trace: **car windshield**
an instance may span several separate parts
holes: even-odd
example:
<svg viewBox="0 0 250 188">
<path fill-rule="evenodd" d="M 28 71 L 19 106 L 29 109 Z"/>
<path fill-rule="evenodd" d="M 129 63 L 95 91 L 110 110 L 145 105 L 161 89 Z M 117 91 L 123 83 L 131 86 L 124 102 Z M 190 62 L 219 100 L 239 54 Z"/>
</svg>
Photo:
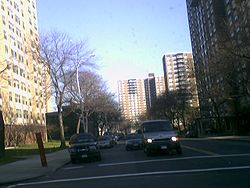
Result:
<svg viewBox="0 0 250 188">
<path fill-rule="evenodd" d="M 152 132 L 167 131 L 171 131 L 173 130 L 169 122 L 167 121 L 160 121 L 156 122 L 149 122 L 145 123 L 142 125 L 143 129 L 143 132 L 147 133 L 148 132 Z"/>
<path fill-rule="evenodd" d="M 72 144 L 76 143 L 80 143 L 95 142 L 96 141 L 94 137 L 90 135 L 76 135 L 78 136 L 74 136 L 70 139 L 70 143 Z"/>
<path fill-rule="evenodd" d="M 141 136 L 140 134 L 128 134 L 126 137 L 127 140 L 133 139 L 137 139 L 142 137 Z"/>
<path fill-rule="evenodd" d="M 98 141 L 99 140 L 101 141 L 104 140 L 110 140 L 110 138 L 105 136 L 103 137 L 99 137 Z"/>
</svg>

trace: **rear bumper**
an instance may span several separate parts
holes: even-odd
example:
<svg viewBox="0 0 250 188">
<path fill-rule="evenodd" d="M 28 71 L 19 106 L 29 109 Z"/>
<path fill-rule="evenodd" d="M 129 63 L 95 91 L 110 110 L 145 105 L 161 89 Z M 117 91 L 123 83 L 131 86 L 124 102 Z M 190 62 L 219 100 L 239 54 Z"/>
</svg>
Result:
<svg viewBox="0 0 250 188">
<path fill-rule="evenodd" d="M 95 158 L 99 156 L 100 156 L 100 151 L 96 151 L 98 150 L 95 151 L 81 152 L 70 153 L 70 155 L 71 159 L 76 160 L 82 160 L 86 159 Z"/>
<path fill-rule="evenodd" d="M 133 144 L 127 144 L 126 147 L 127 150 L 131 150 L 142 149 L 143 147 L 144 146 L 140 143 L 135 143 Z"/>
</svg>

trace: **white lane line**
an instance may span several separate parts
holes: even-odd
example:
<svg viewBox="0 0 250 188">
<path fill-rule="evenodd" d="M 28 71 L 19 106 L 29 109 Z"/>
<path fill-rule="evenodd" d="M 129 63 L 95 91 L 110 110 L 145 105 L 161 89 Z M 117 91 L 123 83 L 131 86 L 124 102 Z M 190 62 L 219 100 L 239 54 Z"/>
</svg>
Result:
<svg viewBox="0 0 250 188">
<path fill-rule="evenodd" d="M 35 182 L 29 183 L 22 183 L 14 185 L 9 186 L 6 188 L 12 188 L 20 186 L 35 185 L 48 184 L 55 183 L 72 182 L 81 181 L 94 180 L 105 179 L 114 178 L 133 177 L 141 176 L 158 175 L 167 175 L 171 174 L 190 173 L 208 172 L 219 171 L 238 170 L 250 169 L 250 166 L 237 166 L 233 167 L 226 167 L 218 168 L 198 169 L 183 170 L 163 171 L 149 172 L 139 173 L 119 174 L 102 176 L 86 177 L 79 178 L 63 179 L 54 180 L 46 181 Z"/>
<path fill-rule="evenodd" d="M 74 167 L 70 167 L 62 168 L 65 170 L 70 170 L 77 169 L 84 168 L 84 166 L 78 166 Z"/>
<path fill-rule="evenodd" d="M 218 155 L 202 156 L 185 157 L 176 158 L 166 159 L 157 159 L 151 160 L 135 161 L 122 162 L 116 163 L 107 163 L 97 165 L 100 167 L 111 166 L 123 165 L 132 164 L 148 163 L 155 162 L 171 161 L 186 160 L 198 159 L 215 158 L 233 157 L 241 157 L 250 156 L 250 154 L 230 154 L 226 155 Z"/>
</svg>

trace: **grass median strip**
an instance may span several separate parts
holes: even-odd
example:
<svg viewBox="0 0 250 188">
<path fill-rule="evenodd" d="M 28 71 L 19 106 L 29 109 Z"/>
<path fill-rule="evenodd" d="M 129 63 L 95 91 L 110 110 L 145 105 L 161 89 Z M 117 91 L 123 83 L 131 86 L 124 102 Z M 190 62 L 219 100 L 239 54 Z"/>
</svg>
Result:
<svg viewBox="0 0 250 188">
<path fill-rule="evenodd" d="M 39 155 L 39 151 L 38 146 L 35 142 L 34 144 L 28 144 L 19 146 L 14 148 L 7 149 L 6 148 L 4 157 L 0 158 L 0 165 L 1 165 L 19 160 L 27 158 L 27 156 L 34 155 Z M 49 153 L 53 152 L 58 151 L 60 150 L 60 146 L 61 142 L 57 140 L 52 140 L 54 141 L 51 141 L 44 143 L 45 153 Z"/>
</svg>

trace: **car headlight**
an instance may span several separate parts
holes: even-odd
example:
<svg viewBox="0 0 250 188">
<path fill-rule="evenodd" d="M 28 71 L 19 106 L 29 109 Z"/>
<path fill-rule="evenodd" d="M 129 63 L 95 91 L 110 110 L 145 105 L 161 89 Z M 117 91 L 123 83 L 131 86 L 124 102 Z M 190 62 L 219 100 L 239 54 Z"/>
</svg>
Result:
<svg viewBox="0 0 250 188">
<path fill-rule="evenodd" d="M 178 137 L 173 136 L 172 138 L 171 136 L 171 140 L 175 142 L 178 141 Z"/>
<path fill-rule="evenodd" d="M 153 141 L 150 137 L 148 140 L 147 138 L 147 143 L 152 143 Z"/>
</svg>

